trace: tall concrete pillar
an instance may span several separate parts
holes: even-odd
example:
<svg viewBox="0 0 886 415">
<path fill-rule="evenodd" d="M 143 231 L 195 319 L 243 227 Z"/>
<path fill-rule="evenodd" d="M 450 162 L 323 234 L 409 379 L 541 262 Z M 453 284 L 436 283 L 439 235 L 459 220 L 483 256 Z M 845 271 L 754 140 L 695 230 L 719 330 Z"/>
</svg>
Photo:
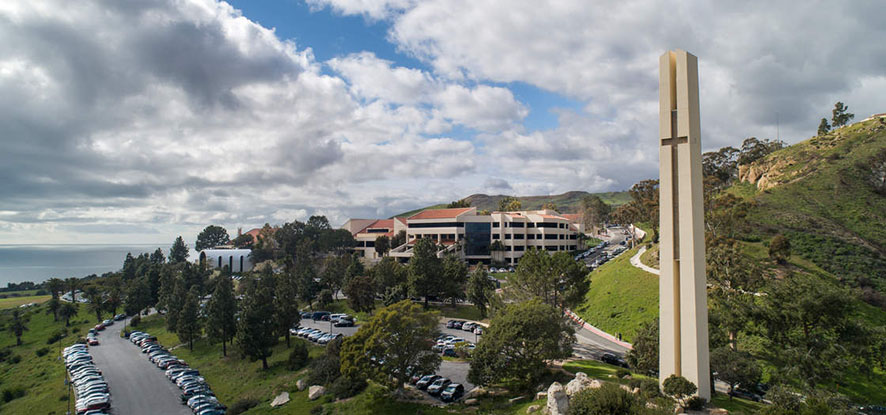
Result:
<svg viewBox="0 0 886 415">
<path fill-rule="evenodd" d="M 706 289 L 702 166 L 701 158 L 697 58 L 693 55 L 681 50 L 667 52 L 660 57 L 660 301 L 660 381 L 675 373 L 698 385 L 698 395 L 710 401 L 711 396 Z"/>
</svg>

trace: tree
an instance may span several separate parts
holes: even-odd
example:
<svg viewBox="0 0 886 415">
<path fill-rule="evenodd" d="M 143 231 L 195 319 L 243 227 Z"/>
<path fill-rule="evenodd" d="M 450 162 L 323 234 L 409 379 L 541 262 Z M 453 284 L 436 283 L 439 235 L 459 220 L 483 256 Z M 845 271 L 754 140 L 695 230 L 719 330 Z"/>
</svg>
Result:
<svg viewBox="0 0 886 415">
<path fill-rule="evenodd" d="M 822 118 L 820 124 L 818 128 L 817 135 L 819 136 L 827 134 L 830 131 L 831 127 L 828 123 L 828 122 L 826 118 Z"/>
<path fill-rule="evenodd" d="M 738 165 L 748 165 L 785 146 L 784 142 L 777 140 L 770 140 L 766 139 L 760 140 L 755 137 L 751 137 L 744 140 L 742 144 L 738 158 Z"/>
<path fill-rule="evenodd" d="M 88 308 L 91 312 L 95 313 L 97 320 L 99 323 L 103 321 L 102 316 L 102 311 L 104 311 L 103 297 L 103 293 L 94 285 L 90 285 L 85 288 L 84 292 L 84 296 L 88 302 Z"/>
<path fill-rule="evenodd" d="M 584 267 L 578 262 L 574 260 L 570 254 L 565 252 L 559 252 L 550 256 L 546 251 L 530 248 L 525 253 L 519 263 L 515 274 L 511 281 L 512 286 L 516 293 L 524 298 L 535 297 L 552 306 L 571 306 L 581 301 L 588 289 L 588 281 Z"/>
<path fill-rule="evenodd" d="M 12 321 L 10 324 L 9 328 L 13 333 L 16 337 L 16 345 L 21 346 L 22 344 L 21 337 L 24 331 L 28 330 L 23 321 L 20 314 L 19 310 L 13 310 L 12 315 Z"/>
<path fill-rule="evenodd" d="M 244 248 L 250 248 L 254 242 L 254 237 L 249 234 L 240 234 L 230 242 L 237 248 L 243 249 Z"/>
<path fill-rule="evenodd" d="M 659 370 L 659 319 L 654 319 L 646 323 L 641 327 L 634 339 L 633 348 L 627 352 L 625 358 L 632 369 L 650 376 Z"/>
<path fill-rule="evenodd" d="M 599 388 L 588 388 L 578 392 L 570 399 L 568 413 L 570 415 L 637 415 L 647 413 L 646 408 L 640 400 L 633 394 L 614 383 L 606 382 Z"/>
<path fill-rule="evenodd" d="M 409 261 L 409 278 L 410 292 L 417 296 L 424 298 L 424 307 L 428 308 L 428 297 L 433 296 L 438 296 L 440 292 L 440 288 L 439 284 L 441 277 L 441 262 L 437 255 L 437 248 L 433 241 L 429 238 L 421 238 L 415 244 L 413 248 L 413 255 Z"/>
<path fill-rule="evenodd" d="M 105 295 L 104 302 L 104 309 L 113 316 L 117 314 L 117 309 L 120 308 L 123 302 L 123 282 L 117 274 L 108 276 L 104 280 Z M 154 299 L 152 298 L 150 303 L 155 303 Z"/>
<path fill-rule="evenodd" d="M 487 308 L 495 291 L 495 283 L 486 274 L 485 266 L 479 265 L 475 269 L 470 275 L 467 285 L 467 298 L 477 308 L 480 313 L 481 318 L 487 318 Z"/>
<path fill-rule="evenodd" d="M 65 289 L 65 282 L 58 278 L 50 278 L 44 285 L 46 289 L 50 292 L 50 295 L 54 298 L 59 298 Z"/>
<path fill-rule="evenodd" d="M 836 102 L 833 110 L 832 111 L 832 122 L 833 128 L 837 128 L 846 125 L 854 118 L 854 114 L 848 112 L 848 106 L 844 106 L 843 102 Z"/>
<path fill-rule="evenodd" d="M 127 314 L 138 314 L 143 310 L 151 306 L 151 295 L 150 288 L 145 278 L 141 277 L 131 281 L 129 289 L 126 298 L 126 303 L 124 308 Z"/>
<path fill-rule="evenodd" d="M 386 255 L 389 250 L 391 249 L 390 244 L 390 240 L 386 235 L 382 235 L 377 237 L 375 241 L 374 248 L 377 254 L 382 257 Z"/>
<path fill-rule="evenodd" d="M 734 147 L 728 146 L 722 148 L 715 152 L 707 152 L 702 155 L 702 162 L 703 176 L 706 178 L 714 178 L 718 184 L 718 188 L 729 184 L 737 177 L 738 173 L 737 162 L 740 151 Z"/>
<path fill-rule="evenodd" d="M 400 230 L 399 232 L 394 235 L 391 239 L 390 247 L 393 249 L 398 247 L 402 245 L 406 242 L 406 231 L 404 230 Z"/>
<path fill-rule="evenodd" d="M 389 288 L 401 285 L 406 285 L 408 281 L 408 270 L 394 258 L 390 257 L 385 257 L 370 269 L 369 273 L 372 277 L 376 292 L 384 294 Z"/>
<path fill-rule="evenodd" d="M 276 312 L 277 327 L 286 339 L 287 348 L 290 347 L 290 329 L 300 320 L 300 316 L 298 308 L 298 282 L 296 276 L 290 270 L 279 275 L 275 287 L 275 291 L 274 304 Z"/>
<path fill-rule="evenodd" d="M 47 302 L 47 312 L 53 315 L 54 321 L 58 321 L 58 312 L 62 304 L 58 297 L 51 297 Z"/>
<path fill-rule="evenodd" d="M 295 254 L 300 243 L 301 243 L 306 239 L 305 234 L 305 224 L 296 220 L 296 221 L 285 223 L 275 232 L 274 237 L 278 243 L 282 252 L 287 256 L 291 256 Z"/>
<path fill-rule="evenodd" d="M 373 283 L 371 277 L 367 276 L 357 276 L 350 279 L 344 288 L 344 293 L 347 297 L 349 306 L 357 312 L 371 312 L 374 307 L 375 292 Z"/>
<path fill-rule="evenodd" d="M 233 289 L 233 283 L 230 277 L 224 276 L 217 277 L 215 288 L 210 299 L 207 304 L 207 321 L 206 328 L 210 339 L 223 342 L 223 356 L 226 356 L 226 343 L 232 341 L 236 333 L 237 325 L 236 315 L 237 311 L 237 304 Z"/>
<path fill-rule="evenodd" d="M 166 259 L 161 248 L 157 248 L 150 256 L 150 260 L 152 263 L 160 265 L 166 262 Z"/>
<path fill-rule="evenodd" d="M 344 284 L 346 285 L 352 278 L 365 275 L 365 269 L 359 256 L 356 252 L 350 256 L 350 260 L 345 272 Z"/>
<path fill-rule="evenodd" d="M 188 257 L 189 250 L 182 237 L 178 236 L 175 240 L 170 250 L 169 257 L 168 259 L 170 263 L 179 263 L 186 262 Z"/>
<path fill-rule="evenodd" d="M 464 300 L 466 295 L 465 293 L 468 271 L 467 267 L 464 262 L 455 254 L 448 254 L 443 258 L 442 265 L 442 279 L 440 282 L 440 292 L 442 299 L 450 299 L 453 308 L 458 300 Z"/>
<path fill-rule="evenodd" d="M 192 287 L 189 291 L 184 301 L 182 309 L 178 319 L 178 323 L 176 331 L 177 335 L 181 341 L 188 344 L 189 350 L 193 350 L 193 346 L 194 340 L 200 337 L 201 333 L 202 324 L 199 314 L 199 306 L 200 296 L 197 287 Z"/>
<path fill-rule="evenodd" d="M 393 390 L 399 390 L 407 379 L 414 373 L 434 373 L 441 362 L 440 355 L 434 352 L 430 340 L 437 336 L 438 319 L 435 313 L 422 311 L 420 307 L 407 300 L 389 306 L 382 308 L 359 328 L 357 332 L 343 341 L 340 354 L 341 364 L 341 373 L 352 378 L 361 377 L 371 379 Z"/>
<path fill-rule="evenodd" d="M 230 243 L 230 239 L 226 229 L 220 226 L 213 225 L 209 225 L 198 234 L 195 244 L 195 250 L 199 251 Z"/>
<path fill-rule="evenodd" d="M 759 366 L 749 353 L 735 350 L 729 347 L 721 347 L 713 350 L 711 354 L 711 370 L 717 373 L 717 379 L 729 384 L 729 391 L 732 392 L 736 386 L 741 385 L 749 386 L 757 384 L 761 377 L 761 370 Z"/>
<path fill-rule="evenodd" d="M 507 196 L 499 201 L 498 210 L 503 212 L 510 211 L 517 211 L 521 210 L 522 206 L 521 201 L 514 196 Z"/>
<path fill-rule="evenodd" d="M 333 255 L 326 258 L 324 262 L 324 269 L 320 276 L 320 284 L 325 287 L 331 290 L 334 298 L 337 297 L 337 293 L 341 290 L 344 284 L 345 276 L 351 257 L 343 255 Z"/>
<path fill-rule="evenodd" d="M 71 293 L 71 302 L 76 304 L 76 293 L 81 286 L 81 282 L 78 278 L 74 277 L 70 277 L 65 280 L 67 286 L 67 290 Z"/>
<path fill-rule="evenodd" d="M 486 385 L 502 382 L 512 382 L 520 386 L 529 387 L 533 386 L 544 372 L 547 360 L 565 358 L 572 355 L 572 345 L 574 341 L 573 329 L 558 310 L 536 299 L 519 303 L 509 303 L 491 321 L 489 327 L 472 354 L 471 365 L 468 378 L 473 384 Z"/>
<path fill-rule="evenodd" d="M 273 298 L 273 276 L 268 269 L 252 280 L 243 280 L 246 284 L 246 289 L 244 294 L 238 327 L 238 342 L 244 354 L 254 360 L 262 360 L 262 369 L 268 369 L 267 359 L 272 353 L 272 347 L 277 341 L 275 326 Z"/>
<path fill-rule="evenodd" d="M 644 180 L 632 186 L 629 192 L 632 198 L 631 202 L 619 206 L 612 215 L 616 221 L 624 224 L 638 222 L 645 222 L 652 228 L 653 234 L 653 241 L 658 241 L 659 213 L 659 180 Z"/>
<path fill-rule="evenodd" d="M 687 399 L 693 395 L 697 390 L 697 386 L 692 383 L 692 382 L 681 376 L 671 375 L 662 382 L 662 389 L 664 393 L 675 398 L 682 407 L 686 406 Z"/>
<path fill-rule="evenodd" d="M 466 208 L 471 207 L 471 202 L 466 199 L 461 199 L 459 200 L 450 202 L 446 207 L 447 208 Z"/>
<path fill-rule="evenodd" d="M 179 317 L 184 305 L 184 301 L 188 291 L 183 280 L 180 276 L 174 279 L 174 284 L 172 294 L 166 301 L 166 307 L 167 311 L 166 316 L 166 324 L 169 331 L 174 332 L 177 330 Z"/>
<path fill-rule="evenodd" d="M 784 264 L 791 254 L 791 247 L 790 242 L 784 235 L 778 234 L 771 241 L 769 247 L 769 256 L 780 264 Z"/>
<path fill-rule="evenodd" d="M 66 327 L 70 326 L 70 318 L 76 316 L 78 312 L 76 303 L 63 302 L 59 308 L 58 312 L 60 317 L 64 319 Z"/>
<path fill-rule="evenodd" d="M 547 201 L 549 202 L 545 202 L 542 206 L 542 210 L 550 210 L 557 211 L 557 204 L 551 201 Z"/>
<path fill-rule="evenodd" d="M 605 223 L 608 221 L 611 213 L 611 207 L 604 202 L 601 198 L 595 195 L 587 195 L 582 199 L 580 212 L 583 223 L 587 229 L 598 229 Z"/>
</svg>

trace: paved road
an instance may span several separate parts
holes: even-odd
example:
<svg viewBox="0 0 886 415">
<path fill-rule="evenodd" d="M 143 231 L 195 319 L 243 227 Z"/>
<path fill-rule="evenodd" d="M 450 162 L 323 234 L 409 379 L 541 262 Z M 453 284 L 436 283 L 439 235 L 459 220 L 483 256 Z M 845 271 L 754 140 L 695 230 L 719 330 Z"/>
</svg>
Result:
<svg viewBox="0 0 886 415">
<path fill-rule="evenodd" d="M 173 415 L 188 415 L 192 412 L 184 405 L 180 404 L 180 390 L 164 376 L 164 372 L 151 363 L 140 350 L 126 339 L 118 336 L 123 327 L 123 322 L 117 322 L 99 334 L 100 345 L 89 348 L 96 364 L 102 372 L 107 382 L 112 395 L 112 414 L 121 415 L 152 415 L 156 414 Z"/>
</svg>

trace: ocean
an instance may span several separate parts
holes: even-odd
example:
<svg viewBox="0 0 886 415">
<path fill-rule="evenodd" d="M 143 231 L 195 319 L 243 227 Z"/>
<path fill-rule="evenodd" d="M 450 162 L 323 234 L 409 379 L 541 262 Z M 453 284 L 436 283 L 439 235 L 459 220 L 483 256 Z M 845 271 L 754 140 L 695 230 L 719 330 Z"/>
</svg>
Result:
<svg viewBox="0 0 886 415">
<path fill-rule="evenodd" d="M 126 255 L 129 251 L 135 256 L 144 253 L 154 252 L 158 247 L 163 249 L 164 255 L 168 254 L 170 246 L 147 245 L 5 245 L 0 244 L 0 287 L 6 287 L 7 283 L 29 281 L 38 283 L 53 277 L 63 278 L 72 277 L 82 277 L 86 275 L 117 271 L 121 269 Z"/>
</svg>

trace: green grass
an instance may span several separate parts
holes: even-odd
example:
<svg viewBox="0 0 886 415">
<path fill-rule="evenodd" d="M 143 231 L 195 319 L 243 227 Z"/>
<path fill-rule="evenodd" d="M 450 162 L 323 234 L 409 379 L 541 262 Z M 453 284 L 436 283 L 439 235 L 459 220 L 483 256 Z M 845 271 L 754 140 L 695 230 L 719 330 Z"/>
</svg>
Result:
<svg viewBox="0 0 886 415">
<path fill-rule="evenodd" d="M 13 297 L 6 298 L 0 299 L 0 309 L 4 309 L 13 308 L 17 307 L 23 304 L 34 303 L 42 303 L 49 300 L 51 298 L 50 295 L 42 295 L 40 296 L 35 296 Z"/>
<path fill-rule="evenodd" d="M 563 365 L 563 369 L 573 374 L 579 372 L 583 372 L 591 378 L 622 384 L 628 384 L 631 379 L 621 379 L 616 377 L 616 372 L 621 368 L 617 366 L 611 365 L 595 360 L 575 360 L 567 362 Z M 638 379 L 654 379 L 644 375 L 632 372 L 630 377 Z"/>
<path fill-rule="evenodd" d="M 711 404 L 716 407 L 728 410 L 730 414 L 745 414 L 749 415 L 757 413 L 763 406 L 763 404 L 736 398 L 730 399 L 727 395 L 720 393 L 716 393 L 712 398 Z"/>
<path fill-rule="evenodd" d="M 869 404 L 886 405 L 886 372 L 878 368 L 874 368 L 873 373 L 869 376 L 858 373 L 849 376 L 845 379 L 842 379 L 843 384 L 837 388 L 838 392 L 844 394 L 854 402 L 862 404 Z"/>
<path fill-rule="evenodd" d="M 583 304 L 573 310 L 589 323 L 611 334 L 621 333 L 624 340 L 630 341 L 643 324 L 658 317 L 658 277 L 632 266 L 629 261 L 639 248 L 635 248 L 625 252 L 597 269 L 590 274 L 591 284 Z"/>
<path fill-rule="evenodd" d="M 28 330 L 23 333 L 21 346 L 16 346 L 15 336 L 5 329 L 11 318 L 11 310 L 0 311 L 0 327 L 5 328 L 0 333 L 0 349 L 9 349 L 14 356 L 19 356 L 22 360 L 16 364 L 8 361 L 0 363 L 0 390 L 19 387 L 23 388 L 27 391 L 25 396 L 0 405 L 0 414 L 63 414 L 67 408 L 67 402 L 59 399 L 68 394 L 63 382 L 66 372 L 62 363 L 59 359 L 59 343 L 46 344 L 51 334 L 63 328 L 64 322 L 54 322 L 52 316 L 46 313 L 46 305 L 39 306 L 28 308 L 23 314 Z M 68 333 L 60 342 L 61 347 L 65 347 L 74 343 L 78 337 L 73 333 L 84 334 L 94 323 L 95 316 L 81 306 L 78 315 L 72 319 L 72 325 L 68 329 Z M 40 357 L 36 356 L 36 351 L 47 347 L 48 353 Z"/>
<path fill-rule="evenodd" d="M 482 321 L 479 311 L 475 306 L 469 305 L 458 305 L 454 308 L 449 305 L 437 305 L 433 304 L 428 307 L 432 310 L 438 311 L 442 317 L 465 320 L 478 321 Z"/>
</svg>

